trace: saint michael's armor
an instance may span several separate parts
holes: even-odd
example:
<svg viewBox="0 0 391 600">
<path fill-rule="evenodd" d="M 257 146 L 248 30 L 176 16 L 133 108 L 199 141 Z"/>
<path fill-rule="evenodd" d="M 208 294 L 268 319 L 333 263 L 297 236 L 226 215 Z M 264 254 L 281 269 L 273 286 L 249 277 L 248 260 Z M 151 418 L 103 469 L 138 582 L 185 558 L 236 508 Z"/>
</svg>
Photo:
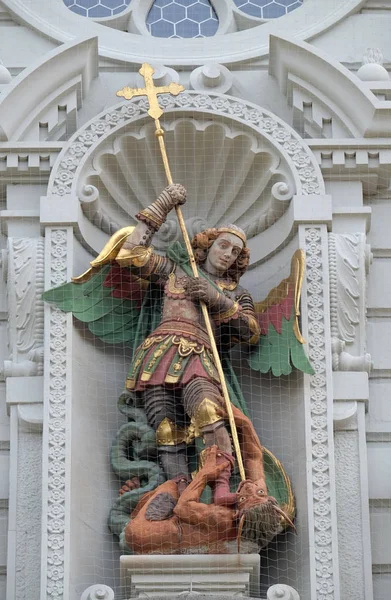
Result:
<svg viewBox="0 0 391 600">
<path fill-rule="evenodd" d="M 257 343 L 259 336 L 259 327 L 255 318 L 253 302 L 250 294 L 231 278 L 219 278 L 204 271 L 204 292 L 196 301 L 189 296 L 194 280 L 183 268 L 169 258 L 155 254 L 150 244 L 153 235 L 164 222 L 169 211 L 178 203 L 184 204 L 186 193 L 182 185 L 174 184 L 165 189 L 156 201 L 136 215 L 139 222 L 136 228 L 126 240 L 116 258 L 119 266 L 131 268 L 132 273 L 159 286 L 163 292 L 162 314 L 159 325 L 136 349 L 126 382 L 127 389 L 143 402 L 149 423 L 156 431 L 159 458 L 168 478 L 185 482 L 189 478 L 185 451 L 187 443 L 197 436 L 203 436 L 206 446 L 217 444 L 223 461 L 229 460 L 230 466 L 234 463 L 230 439 L 219 410 L 223 400 L 219 378 L 202 314 L 199 299 L 206 303 L 217 345 L 228 347 L 238 342 Z M 230 504 L 236 502 L 236 494 L 230 494 L 228 485 L 231 467 L 228 467 L 214 486 L 214 501 L 223 504 Z M 233 234 L 245 245 L 246 239 L 243 231 L 233 225 L 217 229 L 217 235 L 226 232 Z"/>
</svg>

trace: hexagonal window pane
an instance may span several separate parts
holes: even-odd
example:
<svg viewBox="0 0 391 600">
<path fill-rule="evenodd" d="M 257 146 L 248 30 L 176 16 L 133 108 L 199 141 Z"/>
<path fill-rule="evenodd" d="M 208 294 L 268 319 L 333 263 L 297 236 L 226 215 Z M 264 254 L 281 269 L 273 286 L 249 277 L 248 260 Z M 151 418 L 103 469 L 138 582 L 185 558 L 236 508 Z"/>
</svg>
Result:
<svg viewBox="0 0 391 600">
<path fill-rule="evenodd" d="M 79 15 L 83 16 L 87 16 L 87 10 L 77 5 L 74 5 L 69 7 L 71 11 Z"/>
<path fill-rule="evenodd" d="M 155 0 L 147 17 L 146 23 L 148 28 L 152 35 L 159 37 L 175 37 L 184 38 L 212 36 L 216 33 L 219 24 L 217 16 L 209 0 Z M 152 28 L 152 25 L 157 22 L 156 16 L 158 13 L 156 9 L 161 12 L 161 21 L 174 24 L 174 32 L 172 35 L 170 27 L 165 28 L 166 34 L 164 36 L 164 29 L 162 25 Z M 203 32 L 200 30 L 199 23 L 206 23 Z"/>
<path fill-rule="evenodd" d="M 247 0 L 234 0 L 235 4 L 239 8 L 244 12 L 253 16 L 261 16 L 261 10 L 256 7 L 261 7 L 270 3 L 272 0 L 259 0 L 255 1 Z M 252 14 L 256 9 L 258 11 L 256 15 Z"/>
<path fill-rule="evenodd" d="M 147 17 L 147 25 L 155 22 L 162 18 L 162 15 L 161 8 L 155 5 L 153 5 Z"/>
<path fill-rule="evenodd" d="M 248 15 L 260 18 L 262 18 L 262 8 L 255 5 L 250 2 L 243 3 L 242 1 L 242 5 L 239 8 Z"/>
<path fill-rule="evenodd" d="M 112 16 L 112 11 L 109 9 L 101 5 L 98 5 L 88 10 L 88 16 L 91 18 L 99 18 Z"/>
<path fill-rule="evenodd" d="M 211 8 L 203 4 L 198 3 L 191 6 L 187 9 L 187 17 L 196 22 L 200 23 L 212 17 L 212 13 Z"/>
<path fill-rule="evenodd" d="M 176 0 L 176 3 L 183 6 L 187 7 L 192 5 L 198 2 L 196 1 L 198 0 Z"/>
<path fill-rule="evenodd" d="M 110 17 L 115 14 L 118 14 L 126 10 L 129 5 L 131 0 L 63 0 L 65 5 L 74 12 L 83 16 L 87 16 L 91 18 L 95 18 Z"/>
<path fill-rule="evenodd" d="M 293 11 L 294 10 L 298 8 L 302 5 L 302 0 L 301 1 L 297 1 L 292 4 L 289 7 L 288 5 L 287 11 L 288 13 Z"/>
<path fill-rule="evenodd" d="M 200 24 L 200 28 L 202 36 L 207 37 L 215 35 L 216 32 L 218 28 L 218 23 L 217 19 L 209 19 Z"/>
<path fill-rule="evenodd" d="M 286 14 L 286 8 L 278 4 L 274 3 L 268 5 L 263 8 L 263 18 L 268 19 L 277 18 Z"/>
<path fill-rule="evenodd" d="M 274 0 L 248 0 L 250 4 L 257 5 L 255 6 L 262 7 L 269 4 L 270 4 L 274 2 Z"/>
<path fill-rule="evenodd" d="M 189 20 L 190 19 L 185 19 L 176 25 L 176 34 L 182 38 L 191 38 L 195 37 L 200 34 L 199 25 L 193 21 Z"/>
<path fill-rule="evenodd" d="M 175 33 L 174 24 L 167 22 L 162 19 L 150 25 L 150 31 L 153 36 L 158 37 L 163 37 L 168 38 L 173 37 Z"/>
<path fill-rule="evenodd" d="M 75 3 L 75 4 L 81 8 L 89 9 L 95 6 L 99 3 L 99 0 L 76 0 Z"/>
<path fill-rule="evenodd" d="M 277 18 L 284 15 L 289 12 L 298 8 L 302 5 L 303 0 L 234 0 L 235 5 L 242 11 L 251 16 L 267 19 Z"/>
<path fill-rule="evenodd" d="M 118 6 L 119 6 L 124 3 L 123 0 L 99 0 L 98 4 L 100 4 L 111 10 L 118 8 Z"/>
<path fill-rule="evenodd" d="M 127 8 L 126 4 L 121 4 L 120 6 L 112 10 L 112 14 L 114 15 L 118 14 L 122 12 Z"/>
<path fill-rule="evenodd" d="M 177 4 L 171 3 L 163 8 L 162 11 L 163 19 L 173 23 L 177 23 L 182 20 L 186 18 L 186 9 L 182 6 Z"/>
</svg>

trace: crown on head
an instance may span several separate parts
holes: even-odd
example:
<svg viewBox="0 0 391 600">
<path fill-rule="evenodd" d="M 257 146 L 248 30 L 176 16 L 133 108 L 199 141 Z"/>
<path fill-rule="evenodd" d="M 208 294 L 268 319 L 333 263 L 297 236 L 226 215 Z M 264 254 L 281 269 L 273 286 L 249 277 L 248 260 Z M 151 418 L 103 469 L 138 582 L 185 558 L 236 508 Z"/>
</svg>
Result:
<svg viewBox="0 0 391 600">
<path fill-rule="evenodd" d="M 244 245 L 245 248 L 246 244 L 246 235 L 244 231 L 239 227 L 234 224 L 228 224 L 224 226 L 217 228 L 218 233 L 222 233 L 226 232 L 235 235 L 241 239 Z"/>
</svg>

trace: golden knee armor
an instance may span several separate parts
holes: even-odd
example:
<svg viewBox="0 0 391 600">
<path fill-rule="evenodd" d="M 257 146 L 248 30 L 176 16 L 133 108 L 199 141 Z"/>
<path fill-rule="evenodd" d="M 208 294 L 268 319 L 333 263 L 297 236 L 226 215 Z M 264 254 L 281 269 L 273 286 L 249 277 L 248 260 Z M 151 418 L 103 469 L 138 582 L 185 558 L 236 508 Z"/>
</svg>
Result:
<svg viewBox="0 0 391 600">
<path fill-rule="evenodd" d="M 166 417 L 165 417 L 158 427 L 156 431 L 156 440 L 158 446 L 172 446 L 177 445 L 186 441 L 187 439 L 187 433 L 186 429 L 179 427 L 172 421 Z"/>
</svg>

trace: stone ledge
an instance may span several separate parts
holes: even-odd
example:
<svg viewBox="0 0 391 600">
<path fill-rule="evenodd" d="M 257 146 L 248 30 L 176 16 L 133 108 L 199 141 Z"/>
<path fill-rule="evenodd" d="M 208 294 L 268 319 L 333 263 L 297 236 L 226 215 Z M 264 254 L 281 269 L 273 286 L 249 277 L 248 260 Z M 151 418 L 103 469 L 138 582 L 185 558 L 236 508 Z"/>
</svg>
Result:
<svg viewBox="0 0 391 600">
<path fill-rule="evenodd" d="M 208 600 L 213 597 L 220 598 L 226 598 L 248 594 L 259 596 L 259 580 L 260 558 L 258 554 L 236 555 L 167 555 L 121 556 L 120 560 L 121 586 L 125 593 L 125 598 L 156 597 L 188 596 L 187 591 L 192 596 L 200 598 L 200 594 L 206 594 Z"/>
</svg>

